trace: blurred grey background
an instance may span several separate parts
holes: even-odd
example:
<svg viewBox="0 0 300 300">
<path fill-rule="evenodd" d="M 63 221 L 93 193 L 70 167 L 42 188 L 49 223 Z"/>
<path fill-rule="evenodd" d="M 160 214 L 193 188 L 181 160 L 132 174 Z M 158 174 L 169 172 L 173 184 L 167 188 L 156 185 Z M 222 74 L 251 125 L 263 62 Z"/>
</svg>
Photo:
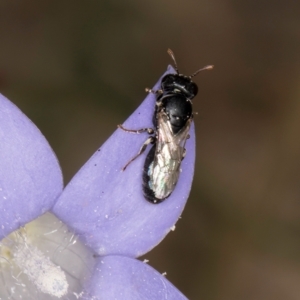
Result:
<svg viewBox="0 0 300 300">
<path fill-rule="evenodd" d="M 146 256 L 158 271 L 167 273 L 167 278 L 190 299 L 233 300 L 300 300 L 300 294 L 300 22 L 300 2 L 289 0 L 238 1 L 234 0 L 97 1 L 1 0 L 0 5 L 0 91 L 21 108 L 37 125 L 48 139 L 61 163 L 66 183 L 93 153 L 129 115 L 141 102 L 145 96 L 144 87 L 152 87 L 171 61 L 165 50 L 170 47 L 175 53 L 181 72 L 188 74 L 207 64 L 215 64 L 215 70 L 198 74 L 195 80 L 199 86 L 199 94 L 194 102 L 194 109 L 199 113 L 195 119 L 197 131 L 197 165 L 191 196 L 175 232 L 170 233 L 162 243 Z"/>
</svg>

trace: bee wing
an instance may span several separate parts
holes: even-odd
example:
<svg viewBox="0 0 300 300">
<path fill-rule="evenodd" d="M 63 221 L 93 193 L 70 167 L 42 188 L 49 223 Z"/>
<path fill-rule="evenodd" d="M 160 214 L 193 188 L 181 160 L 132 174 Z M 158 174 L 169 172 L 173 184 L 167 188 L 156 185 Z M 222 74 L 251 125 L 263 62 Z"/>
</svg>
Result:
<svg viewBox="0 0 300 300">
<path fill-rule="evenodd" d="M 157 134 L 156 148 L 153 162 L 149 168 L 149 185 L 157 199 L 165 199 L 171 194 L 175 187 L 179 177 L 181 162 L 183 158 L 185 150 L 185 144 L 188 137 L 190 126 L 191 126 L 192 118 L 190 118 L 180 132 L 175 135 L 173 134 L 170 123 L 165 113 L 162 111 L 158 113 L 157 124 L 158 125 Z"/>
</svg>

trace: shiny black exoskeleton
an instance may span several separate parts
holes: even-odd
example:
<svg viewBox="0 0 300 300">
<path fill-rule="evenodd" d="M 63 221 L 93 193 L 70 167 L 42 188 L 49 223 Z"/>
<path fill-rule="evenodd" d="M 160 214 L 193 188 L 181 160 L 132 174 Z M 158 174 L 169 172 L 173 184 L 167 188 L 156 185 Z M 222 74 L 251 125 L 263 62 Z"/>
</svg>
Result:
<svg viewBox="0 0 300 300">
<path fill-rule="evenodd" d="M 192 111 L 192 104 L 191 100 L 195 97 L 198 91 L 197 85 L 193 82 L 190 77 L 178 73 L 176 74 L 169 74 L 163 77 L 160 90 L 156 92 L 157 95 L 156 106 L 153 118 L 153 123 L 155 127 L 155 136 L 154 145 L 147 155 L 144 166 L 143 177 L 143 189 L 145 198 L 152 203 L 159 203 L 166 199 L 172 192 L 176 185 L 178 179 L 180 164 L 185 155 L 185 142 L 188 137 L 188 133 L 193 116 Z M 170 167 L 160 172 L 163 176 L 154 176 L 154 170 L 159 166 L 165 157 L 173 157 L 173 164 L 167 163 Z M 161 119 L 165 114 L 166 118 L 161 122 L 169 124 L 170 130 L 169 134 L 167 129 L 162 129 L 160 125 Z M 156 182 L 155 178 L 158 178 L 157 183 L 157 188 L 152 184 Z M 170 139 L 170 147 L 166 144 Z"/>
<path fill-rule="evenodd" d="M 197 95 L 198 89 L 197 85 L 193 82 L 192 82 L 191 78 L 184 75 L 178 74 L 169 74 L 162 78 L 161 88 L 162 94 L 158 95 L 156 110 L 154 116 L 155 119 L 157 115 L 157 110 L 164 110 L 167 115 L 171 125 L 173 133 L 176 134 L 184 127 L 188 119 L 192 118 L 192 105 L 191 100 Z"/>
<path fill-rule="evenodd" d="M 126 129 L 121 125 L 118 127 L 128 132 L 137 133 L 148 132 L 151 136 L 145 141 L 137 155 L 132 158 L 125 166 L 123 170 L 134 160 L 143 153 L 149 144 L 154 144 L 146 158 L 143 171 L 143 190 L 145 198 L 150 202 L 155 204 L 163 201 L 170 196 L 175 188 L 179 177 L 181 162 L 185 155 L 185 143 L 189 136 L 189 131 L 193 117 L 191 100 L 197 95 L 198 86 L 190 79 L 202 70 L 208 69 L 212 69 L 213 66 L 208 66 L 201 69 L 190 76 L 179 74 L 175 58 L 173 53 L 169 48 L 168 52 L 175 64 L 176 74 L 169 74 L 163 77 L 160 90 L 154 91 L 147 89 L 148 92 L 152 92 L 157 96 L 153 121 L 155 129 L 149 128 L 145 128 L 137 130 Z"/>
</svg>

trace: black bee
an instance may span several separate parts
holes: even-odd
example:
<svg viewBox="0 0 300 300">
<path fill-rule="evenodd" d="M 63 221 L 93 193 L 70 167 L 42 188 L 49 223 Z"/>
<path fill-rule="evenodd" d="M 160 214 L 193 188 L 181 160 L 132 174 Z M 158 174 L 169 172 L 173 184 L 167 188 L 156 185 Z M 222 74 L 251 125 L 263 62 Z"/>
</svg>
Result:
<svg viewBox="0 0 300 300">
<path fill-rule="evenodd" d="M 149 128 L 145 128 L 137 130 L 126 129 L 122 125 L 118 125 L 119 128 L 127 132 L 134 133 L 139 133 L 146 132 L 151 135 L 142 146 L 137 154 L 124 166 L 123 171 L 127 168 L 128 165 L 144 152 L 149 144 L 154 144 L 146 157 L 143 174 L 143 190 L 145 198 L 152 203 L 156 204 L 165 200 L 173 191 L 179 178 L 181 162 L 186 155 L 185 145 L 186 141 L 189 137 L 189 131 L 193 118 L 192 104 L 191 100 L 195 97 L 198 91 L 198 86 L 190 79 L 203 70 L 208 70 L 214 67 L 210 65 L 205 67 L 197 71 L 189 77 L 179 73 L 174 54 L 169 48 L 168 53 L 171 57 L 175 66 L 176 74 L 169 74 L 163 77 L 161 83 L 161 89 L 156 91 L 146 89 L 147 92 L 153 93 L 157 96 L 153 121 L 155 129 Z"/>
</svg>

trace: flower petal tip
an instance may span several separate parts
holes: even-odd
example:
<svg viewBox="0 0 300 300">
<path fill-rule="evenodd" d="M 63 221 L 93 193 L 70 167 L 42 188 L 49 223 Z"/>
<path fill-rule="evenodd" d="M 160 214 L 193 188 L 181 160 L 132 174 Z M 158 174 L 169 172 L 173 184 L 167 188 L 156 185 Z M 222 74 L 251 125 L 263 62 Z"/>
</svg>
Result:
<svg viewBox="0 0 300 300">
<path fill-rule="evenodd" d="M 100 255 L 121 254 L 134 257 L 139 256 L 149 251 L 161 241 L 180 217 L 190 192 L 194 172 L 195 152 L 195 139 L 194 126 L 192 125 L 189 138 L 186 145 L 187 154 L 181 165 L 182 171 L 178 182 L 171 196 L 160 204 L 152 204 L 145 200 L 142 189 L 143 168 L 147 152 L 144 153 L 129 165 L 125 171 L 121 170 L 131 158 L 137 154 L 142 145 L 148 137 L 147 133 L 137 134 L 130 134 L 118 128 L 104 144 L 90 159 L 74 177 L 66 188 L 53 209 L 54 214 L 73 229 L 83 239 L 84 243 Z M 151 93 L 130 117 L 123 124 L 125 128 L 136 129 L 154 126 L 152 122 L 155 106 L 155 96 Z M 160 89 L 160 79 L 152 90 Z M 174 69 L 169 67 L 167 71 L 163 76 L 170 72 L 174 73 Z"/>
<path fill-rule="evenodd" d="M 0 176 L 0 208 L 1 212 L 0 227 L 0 239 L 7 235 L 14 230 L 37 217 L 50 209 L 61 192 L 63 187 L 62 174 L 57 159 L 47 141 L 36 126 L 11 102 L 0 93 L 0 167 L 1 171 Z"/>
</svg>

